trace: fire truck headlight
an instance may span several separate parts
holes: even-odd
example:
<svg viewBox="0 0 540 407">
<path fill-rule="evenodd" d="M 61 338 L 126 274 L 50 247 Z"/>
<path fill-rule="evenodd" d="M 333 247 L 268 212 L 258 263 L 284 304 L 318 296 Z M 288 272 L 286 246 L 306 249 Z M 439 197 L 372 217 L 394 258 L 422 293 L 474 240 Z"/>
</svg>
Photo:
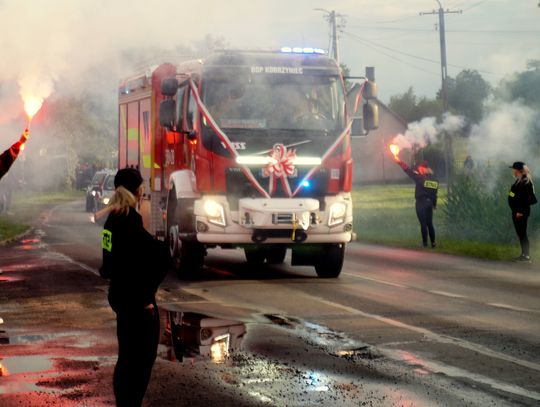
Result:
<svg viewBox="0 0 540 407">
<path fill-rule="evenodd" d="M 91 193 L 91 195 L 95 197 L 97 193 L 96 192 L 94 189 Z"/>
<path fill-rule="evenodd" d="M 225 215 L 223 205 L 215 201 L 211 200 L 207 200 L 204 204 L 204 210 L 209 222 L 221 226 L 226 226 Z"/>
<path fill-rule="evenodd" d="M 338 225 L 344 222 L 347 210 L 347 205 L 342 202 L 336 202 L 331 205 L 329 213 L 329 218 L 328 225 L 333 226 Z"/>
<path fill-rule="evenodd" d="M 108 205 L 110 200 L 108 197 L 104 197 L 106 198 L 103 198 L 103 203 L 104 205 Z"/>
</svg>

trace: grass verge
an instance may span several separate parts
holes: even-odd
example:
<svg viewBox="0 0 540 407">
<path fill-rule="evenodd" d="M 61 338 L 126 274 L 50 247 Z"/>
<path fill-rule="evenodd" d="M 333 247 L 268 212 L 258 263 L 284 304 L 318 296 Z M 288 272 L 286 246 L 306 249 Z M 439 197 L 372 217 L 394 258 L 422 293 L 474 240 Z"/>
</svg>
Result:
<svg viewBox="0 0 540 407">
<path fill-rule="evenodd" d="M 39 215 L 45 210 L 61 203 L 75 200 L 84 197 L 84 191 L 63 191 L 65 192 L 43 193 L 37 193 L 23 192 L 15 193 L 8 213 L 0 215 L 0 241 L 9 240 L 25 232 Z"/>
</svg>

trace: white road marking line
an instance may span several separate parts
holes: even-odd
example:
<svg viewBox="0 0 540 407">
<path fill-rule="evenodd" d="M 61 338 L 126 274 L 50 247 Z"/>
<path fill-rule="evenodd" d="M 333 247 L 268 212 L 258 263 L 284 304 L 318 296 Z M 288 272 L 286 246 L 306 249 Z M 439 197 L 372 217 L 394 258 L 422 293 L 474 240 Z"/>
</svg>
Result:
<svg viewBox="0 0 540 407">
<path fill-rule="evenodd" d="M 462 295 L 444 291 L 432 290 L 428 291 L 433 294 L 439 295 L 452 298 L 466 298 L 466 297 Z"/>
<path fill-rule="evenodd" d="M 345 272 L 342 272 L 341 274 L 361 279 L 372 281 L 383 284 L 401 288 L 409 288 L 408 286 L 396 283 L 386 281 L 374 278 L 364 276 L 357 274 Z"/>
<path fill-rule="evenodd" d="M 487 303 L 487 305 L 498 308 L 510 310 L 514 311 L 523 312 L 537 313 L 540 311 L 537 311 L 530 309 L 518 307 L 502 303 Z"/>
<path fill-rule="evenodd" d="M 343 310 L 351 314 L 377 320 L 383 323 L 424 335 L 426 338 L 440 343 L 453 345 L 479 353 L 489 357 L 495 358 L 519 365 L 540 372 L 540 364 L 519 359 L 493 350 L 478 344 L 473 343 L 462 339 L 436 333 L 427 329 L 401 322 L 397 320 L 362 311 L 355 308 L 333 302 L 320 297 L 304 294 L 307 297 L 326 305 Z"/>
<path fill-rule="evenodd" d="M 540 400 L 540 393 L 534 391 L 528 390 L 516 385 L 503 382 L 493 378 L 487 377 L 481 374 L 474 373 L 457 367 L 451 366 L 433 361 L 428 361 L 423 358 L 417 357 L 413 353 L 406 352 L 414 357 L 414 361 L 407 361 L 403 356 L 403 351 L 384 348 L 381 350 L 383 354 L 392 359 L 399 362 L 404 362 L 414 365 L 420 365 L 423 371 L 427 373 L 441 373 L 449 377 L 458 378 L 467 378 L 474 381 L 491 387 L 499 390 L 536 400 Z"/>
<path fill-rule="evenodd" d="M 72 264 L 92 273 L 98 276 L 100 276 L 99 271 L 81 262 L 77 261 L 66 255 L 62 253 L 56 251 L 50 250 L 49 252 L 68 263 Z"/>
</svg>

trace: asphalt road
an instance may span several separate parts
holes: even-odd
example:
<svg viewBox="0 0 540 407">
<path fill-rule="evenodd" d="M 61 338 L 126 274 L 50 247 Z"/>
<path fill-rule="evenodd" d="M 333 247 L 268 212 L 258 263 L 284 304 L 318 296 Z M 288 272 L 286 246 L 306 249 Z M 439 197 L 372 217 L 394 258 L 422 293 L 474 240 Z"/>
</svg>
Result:
<svg viewBox="0 0 540 407">
<path fill-rule="evenodd" d="M 170 274 L 159 291 L 158 302 L 162 308 L 179 312 L 203 314 L 209 318 L 238 321 L 246 327 L 247 333 L 230 358 L 223 363 L 195 358 L 183 363 L 159 361 L 154 368 L 153 381 L 148 393 L 147 405 L 353 405 L 471 406 L 540 405 L 540 270 L 537 266 L 488 262 L 443 255 L 436 252 L 395 249 L 354 243 L 349 245 L 344 269 L 339 279 L 319 280 L 311 267 L 292 267 L 287 264 L 254 269 L 246 265 L 242 251 L 235 250 L 210 250 L 204 269 L 199 276 L 184 281 Z M 89 222 L 82 203 L 77 202 L 52 209 L 39 227 L 42 255 L 54 253 L 58 260 L 81 275 L 93 275 L 100 264 L 100 227 Z M 94 338 L 102 335 L 110 345 L 103 360 L 114 361 L 114 318 L 106 308 L 104 283 L 97 280 L 80 297 L 91 296 L 102 311 L 94 327 L 88 327 Z M 17 320 L 17 310 L 12 307 L 5 315 Z M 104 382 L 110 369 L 103 367 Z M 17 330 L 24 330 L 24 326 L 15 324 Z M 0 405 L 2 400 L 2 388 L 0 379 Z M 62 294 L 70 291 L 68 284 Z"/>
</svg>

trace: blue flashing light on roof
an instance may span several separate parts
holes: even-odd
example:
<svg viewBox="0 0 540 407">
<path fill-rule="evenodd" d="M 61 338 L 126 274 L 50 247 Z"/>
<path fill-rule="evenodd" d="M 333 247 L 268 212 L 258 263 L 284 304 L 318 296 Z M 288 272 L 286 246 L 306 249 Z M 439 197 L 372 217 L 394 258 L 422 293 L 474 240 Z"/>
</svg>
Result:
<svg viewBox="0 0 540 407">
<path fill-rule="evenodd" d="M 309 188 L 311 186 L 310 181 L 306 180 L 302 182 L 302 186 L 306 188 Z"/>
<path fill-rule="evenodd" d="M 305 54 L 318 54 L 323 55 L 327 53 L 326 51 L 320 48 L 304 47 L 282 47 L 281 50 L 282 53 L 286 53 Z"/>
</svg>

